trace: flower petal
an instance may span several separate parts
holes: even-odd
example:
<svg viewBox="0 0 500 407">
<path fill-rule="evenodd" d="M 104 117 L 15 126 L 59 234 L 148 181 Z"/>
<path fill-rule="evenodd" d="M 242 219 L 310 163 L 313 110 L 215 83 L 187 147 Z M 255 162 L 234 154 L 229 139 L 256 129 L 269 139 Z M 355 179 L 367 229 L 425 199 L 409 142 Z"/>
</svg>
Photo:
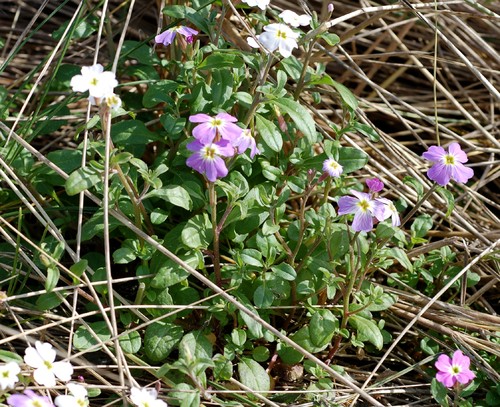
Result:
<svg viewBox="0 0 500 407">
<path fill-rule="evenodd" d="M 456 160 L 462 163 L 464 163 L 468 161 L 468 159 L 467 154 L 463 151 L 458 143 L 454 142 L 449 145 L 448 150 L 450 154 L 454 156 Z"/>
<path fill-rule="evenodd" d="M 356 213 L 357 209 L 358 209 L 357 204 L 359 200 L 353 197 L 349 196 L 342 196 L 338 201 L 338 206 L 339 208 L 338 213 L 339 215 L 343 215 L 352 213 Z"/>
<path fill-rule="evenodd" d="M 373 218 L 370 213 L 366 212 L 364 213 L 360 211 L 355 214 L 352 225 L 352 229 L 357 232 L 362 231 L 368 232 L 372 230 L 373 226 Z"/>
<path fill-rule="evenodd" d="M 428 151 L 423 153 L 422 156 L 423 158 L 428 160 L 432 162 L 438 162 L 442 160 L 442 158 L 446 153 L 444 149 L 442 147 L 438 146 L 431 146 L 428 150 Z"/>
</svg>

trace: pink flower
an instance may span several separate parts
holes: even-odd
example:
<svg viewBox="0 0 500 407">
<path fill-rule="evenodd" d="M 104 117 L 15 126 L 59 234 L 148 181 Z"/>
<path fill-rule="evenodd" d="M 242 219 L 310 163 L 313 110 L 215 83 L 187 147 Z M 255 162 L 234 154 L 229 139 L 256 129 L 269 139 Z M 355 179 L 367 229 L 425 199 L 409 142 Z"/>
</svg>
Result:
<svg viewBox="0 0 500 407">
<path fill-rule="evenodd" d="M 184 36 L 188 43 L 192 43 L 194 39 L 194 36 L 198 34 L 198 31 L 186 26 L 177 26 L 169 29 L 160 34 L 155 37 L 155 42 L 159 44 L 166 46 L 172 43 L 177 34 L 178 33 Z"/>
<path fill-rule="evenodd" d="M 34 407 L 32 406 L 41 407 L 54 407 L 53 404 L 48 397 L 41 396 L 37 395 L 34 391 L 30 390 L 25 390 L 23 394 L 14 394 L 8 397 L 7 402 L 8 405 L 14 407 Z"/>
<path fill-rule="evenodd" d="M 255 155 L 261 153 L 258 149 L 254 138 L 251 133 L 251 129 L 245 129 L 241 131 L 240 136 L 234 141 L 232 145 L 237 149 L 239 154 L 241 154 L 249 148 L 250 148 L 250 158 L 254 158 Z"/>
<path fill-rule="evenodd" d="M 437 381 L 441 382 L 444 386 L 449 388 L 454 386 L 457 382 L 463 385 L 467 384 L 475 378 L 475 374 L 469 369 L 470 363 L 470 359 L 459 350 L 456 350 L 451 358 L 444 354 L 440 355 L 434 366 L 438 369 L 436 376 Z"/>
<path fill-rule="evenodd" d="M 464 166 L 463 163 L 467 162 L 468 160 L 466 153 L 462 151 L 458 143 L 451 143 L 447 153 L 441 146 L 431 146 L 428 151 L 422 154 L 423 158 L 434 163 L 434 164 L 427 172 L 427 176 L 441 186 L 447 185 L 451 179 L 460 183 L 466 183 L 474 174 L 472 169 Z"/>
<path fill-rule="evenodd" d="M 373 226 L 373 218 L 375 217 L 380 221 L 384 220 L 385 209 L 383 204 L 373 199 L 370 194 L 359 192 L 360 191 L 351 190 L 351 194 L 355 196 L 344 196 L 339 199 L 338 204 L 339 207 L 338 214 L 343 215 L 353 213 L 354 217 L 352 225 L 352 229 L 357 232 L 362 231 L 368 232 L 372 230 Z"/>
<path fill-rule="evenodd" d="M 370 191 L 374 193 L 379 192 L 384 188 L 384 184 L 381 180 L 377 178 L 372 178 L 374 179 L 368 179 L 367 178 L 366 183 Z"/>
<path fill-rule="evenodd" d="M 192 168 L 200 173 L 205 175 L 210 182 L 215 182 L 217 178 L 221 178 L 226 176 L 229 173 L 224 160 L 222 157 L 229 157 L 234 155 L 234 149 L 227 140 L 220 140 L 220 142 L 204 144 L 198 140 L 195 140 L 187 145 L 187 149 L 194 152 L 186 161 L 186 165 Z"/>
<path fill-rule="evenodd" d="M 196 114 L 189 117 L 189 121 L 193 123 L 201 123 L 194 128 L 192 132 L 193 136 L 203 144 L 208 144 L 219 141 L 221 138 L 230 142 L 233 143 L 240 137 L 243 129 L 236 125 L 237 119 L 229 114 L 222 112 L 213 117 L 203 113 Z"/>
</svg>

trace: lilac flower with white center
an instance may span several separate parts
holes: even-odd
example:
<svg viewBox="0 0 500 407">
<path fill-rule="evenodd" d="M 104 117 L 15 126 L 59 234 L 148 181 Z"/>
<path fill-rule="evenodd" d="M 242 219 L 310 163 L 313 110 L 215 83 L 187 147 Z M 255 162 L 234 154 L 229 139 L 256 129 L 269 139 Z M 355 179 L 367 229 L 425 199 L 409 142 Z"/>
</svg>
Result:
<svg viewBox="0 0 500 407">
<path fill-rule="evenodd" d="M 457 383 L 464 385 L 475 379 L 475 374 L 470 369 L 470 358 L 466 356 L 459 350 L 456 350 L 451 358 L 445 354 L 440 355 L 434 366 L 438 369 L 436 376 L 437 381 L 441 382 L 445 386 L 449 388 L 453 387 Z"/>
<path fill-rule="evenodd" d="M 255 139 L 252 135 L 250 129 L 244 129 L 239 137 L 234 141 L 232 145 L 237 148 L 239 155 L 245 151 L 250 147 L 250 158 L 254 158 L 255 155 L 260 153 L 256 145 Z"/>
<path fill-rule="evenodd" d="M 464 166 L 463 163 L 467 162 L 468 160 L 466 153 L 462 151 L 459 144 L 455 142 L 450 144 L 447 152 L 441 146 L 431 146 L 428 151 L 422 154 L 423 158 L 434 163 L 434 164 L 427 172 L 427 176 L 441 186 L 447 185 L 451 179 L 460 183 L 466 183 L 474 174 L 472 169 Z"/>
<path fill-rule="evenodd" d="M 71 394 L 69 395 L 61 395 L 56 397 L 54 401 L 55 406 L 60 407 L 85 407 L 89 405 L 88 395 L 87 391 L 84 386 L 74 383 L 68 383 L 67 387 Z"/>
<path fill-rule="evenodd" d="M 14 388 L 16 384 L 19 380 L 18 375 L 21 371 L 18 363 L 14 362 L 9 362 L 0 366 L 0 390 L 4 391 L 8 388 Z"/>
<path fill-rule="evenodd" d="M 279 17 L 281 17 L 285 23 L 286 23 L 293 27 L 305 26 L 310 25 L 311 20 L 311 16 L 310 16 L 306 14 L 298 15 L 298 14 L 291 10 L 285 10 L 279 14 Z"/>
<path fill-rule="evenodd" d="M 187 145 L 187 149 L 194 152 L 186 161 L 187 165 L 200 173 L 205 175 L 210 182 L 215 182 L 217 178 L 221 178 L 226 176 L 229 173 L 224 160 L 222 157 L 229 157 L 234 155 L 234 147 L 226 140 L 223 139 L 215 143 L 204 144 L 198 140 L 193 141 Z"/>
<path fill-rule="evenodd" d="M 367 178 L 366 183 L 370 191 L 374 193 L 380 192 L 384 187 L 384 184 L 380 179 L 376 178 L 372 178 L 374 179 L 368 179 Z"/>
<path fill-rule="evenodd" d="M 258 48 L 260 43 L 267 52 L 273 52 L 277 49 L 284 58 L 291 56 L 293 49 L 298 47 L 297 40 L 299 34 L 295 32 L 285 24 L 278 23 L 274 23 L 265 26 L 262 34 L 256 36 L 258 40 L 258 44 L 253 37 L 247 38 L 247 41 L 251 47 Z"/>
<path fill-rule="evenodd" d="M 208 144 L 219 141 L 221 139 L 226 140 L 233 144 L 240 136 L 243 129 L 236 125 L 237 119 L 229 114 L 222 112 L 213 117 L 203 113 L 196 114 L 189 117 L 189 121 L 193 123 L 200 123 L 192 131 L 193 136 L 203 144 Z"/>
<path fill-rule="evenodd" d="M 142 407 L 167 407 L 167 403 L 162 400 L 157 399 L 158 394 L 156 390 L 152 388 L 142 388 L 132 387 L 131 390 L 131 395 L 130 397 L 132 402 L 135 406 Z"/>
<path fill-rule="evenodd" d="M 323 162 L 323 171 L 333 178 L 339 178 L 343 171 L 343 167 L 335 160 L 333 158 L 329 158 Z"/>
<path fill-rule="evenodd" d="M 76 75 L 72 77 L 70 84 L 74 92 L 84 92 L 89 91 L 89 96 L 96 99 L 100 99 L 105 97 L 108 95 L 113 93 L 113 90 L 118 84 L 114 73 L 109 71 L 105 72 L 103 67 L 100 63 L 95 65 L 82 67 L 80 75 Z"/>
<path fill-rule="evenodd" d="M 178 33 L 184 36 L 186 40 L 186 42 L 191 43 L 193 42 L 194 38 L 199 32 L 196 30 L 189 27 L 183 26 L 177 26 L 169 29 L 160 34 L 155 37 L 155 42 L 158 44 L 162 44 L 165 46 L 170 45 L 173 41 Z"/>
<path fill-rule="evenodd" d="M 268 5 L 269 5 L 270 1 L 271 0 L 242 0 L 243 2 L 252 7 L 258 6 L 261 10 L 265 10 Z"/>
<path fill-rule="evenodd" d="M 376 202 L 382 203 L 384 211 L 383 214 L 382 219 L 378 220 L 383 220 L 387 219 L 391 216 L 392 226 L 396 227 L 400 225 L 401 223 L 400 219 L 399 214 L 393 202 L 390 200 L 386 198 L 376 198 Z"/>
<path fill-rule="evenodd" d="M 354 213 L 354 217 L 352 225 L 352 229 L 357 232 L 363 231 L 367 232 L 372 230 L 373 226 L 373 218 L 376 217 L 379 221 L 383 220 L 384 212 L 384 208 L 383 204 L 372 199 L 370 194 L 365 193 L 353 190 L 351 190 L 351 194 L 355 196 L 344 196 L 339 199 L 338 203 L 339 209 L 338 214 L 342 215 Z"/>
<path fill-rule="evenodd" d="M 58 361 L 60 362 L 55 362 L 56 352 L 49 343 L 43 343 L 39 341 L 36 341 L 35 348 L 29 346 L 25 351 L 24 360 L 26 364 L 35 369 L 33 375 L 36 382 L 41 385 L 52 387 L 56 385 L 56 377 L 60 380 L 66 382 L 70 380 L 73 372 L 73 366 L 68 362 Z"/>
<path fill-rule="evenodd" d="M 7 404 L 12 407 L 54 407 L 54 406 L 48 397 L 37 395 L 34 391 L 30 390 L 25 390 L 23 394 L 14 394 L 8 397 Z"/>
</svg>

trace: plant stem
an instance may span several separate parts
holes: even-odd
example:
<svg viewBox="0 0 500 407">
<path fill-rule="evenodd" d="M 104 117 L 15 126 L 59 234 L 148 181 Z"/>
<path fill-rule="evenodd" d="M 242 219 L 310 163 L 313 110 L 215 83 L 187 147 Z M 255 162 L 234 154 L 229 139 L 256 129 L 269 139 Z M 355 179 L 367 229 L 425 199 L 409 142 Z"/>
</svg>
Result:
<svg viewBox="0 0 500 407">
<path fill-rule="evenodd" d="M 215 185 L 213 182 L 209 182 L 208 186 L 209 196 L 209 201 L 211 209 L 211 217 L 213 233 L 213 263 L 216 283 L 220 288 L 222 285 L 222 281 L 220 267 L 220 254 L 219 243 L 220 231 L 217 222 L 217 198 L 215 189 Z"/>
</svg>

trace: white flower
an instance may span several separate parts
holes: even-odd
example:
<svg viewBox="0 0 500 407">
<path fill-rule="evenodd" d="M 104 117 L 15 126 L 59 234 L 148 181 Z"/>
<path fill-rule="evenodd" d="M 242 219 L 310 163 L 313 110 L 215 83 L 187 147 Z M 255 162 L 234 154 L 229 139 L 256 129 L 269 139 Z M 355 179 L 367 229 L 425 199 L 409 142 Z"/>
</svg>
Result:
<svg viewBox="0 0 500 407">
<path fill-rule="evenodd" d="M 299 15 L 293 11 L 291 10 L 284 10 L 283 12 L 279 14 L 279 17 L 281 17 L 285 23 L 286 23 L 294 27 L 305 26 L 309 25 L 311 21 L 311 16 L 307 15 L 308 14 Z"/>
<path fill-rule="evenodd" d="M 66 382 L 70 380 L 73 372 L 73 366 L 68 362 L 54 362 L 56 357 L 56 352 L 49 343 L 43 343 L 39 341 L 36 341 L 35 348 L 29 346 L 25 351 L 24 360 L 26 364 L 35 369 L 33 376 L 37 383 L 48 387 L 52 387 L 56 385 L 56 377 L 60 380 Z"/>
<path fill-rule="evenodd" d="M 323 164 L 323 171 L 327 173 L 328 173 L 329 176 L 336 178 L 340 177 L 343 171 L 343 167 L 335 160 L 332 158 L 325 160 Z"/>
<path fill-rule="evenodd" d="M 74 383 L 68 383 L 67 387 L 71 394 L 72 395 L 61 395 L 56 397 L 54 401 L 55 406 L 60 407 L 85 407 L 89 405 L 89 402 L 87 396 L 87 391 L 84 386 Z"/>
<path fill-rule="evenodd" d="M 15 362 L 9 362 L 3 365 L 0 365 L 0 390 L 4 391 L 8 388 L 14 388 L 16 384 L 19 380 L 18 379 L 18 375 L 21 371 L 19 365 Z"/>
<path fill-rule="evenodd" d="M 293 49 L 299 47 L 296 40 L 300 35 L 284 24 L 274 23 L 264 27 L 264 32 L 261 34 L 256 36 L 259 42 L 268 52 L 272 52 L 278 49 L 281 55 L 285 58 L 290 56 Z M 252 48 L 257 48 L 259 46 L 251 36 L 246 40 Z"/>
<path fill-rule="evenodd" d="M 71 80 L 70 85 L 75 92 L 84 92 L 89 91 L 89 96 L 95 98 L 101 99 L 112 93 L 114 88 L 118 85 L 118 83 L 113 72 L 104 72 L 104 67 L 100 64 L 96 64 L 88 67 L 86 66 L 82 67 L 80 75 L 75 75 Z"/>
<path fill-rule="evenodd" d="M 141 389 L 134 386 L 131 390 L 131 395 L 130 397 L 132 402 L 135 406 L 142 407 L 167 407 L 167 403 L 162 400 L 157 400 L 157 390 L 150 388 L 151 389 L 145 388 Z"/>
<path fill-rule="evenodd" d="M 260 8 L 261 10 L 265 10 L 268 5 L 269 5 L 270 1 L 271 0 L 242 0 L 243 2 L 252 7 L 256 6 Z"/>
<path fill-rule="evenodd" d="M 383 204 L 384 210 L 382 220 L 389 219 L 387 218 L 391 217 L 392 226 L 396 227 L 400 225 L 401 223 L 399 215 L 397 209 L 392 201 L 386 198 L 378 198 L 375 200 Z"/>
</svg>

